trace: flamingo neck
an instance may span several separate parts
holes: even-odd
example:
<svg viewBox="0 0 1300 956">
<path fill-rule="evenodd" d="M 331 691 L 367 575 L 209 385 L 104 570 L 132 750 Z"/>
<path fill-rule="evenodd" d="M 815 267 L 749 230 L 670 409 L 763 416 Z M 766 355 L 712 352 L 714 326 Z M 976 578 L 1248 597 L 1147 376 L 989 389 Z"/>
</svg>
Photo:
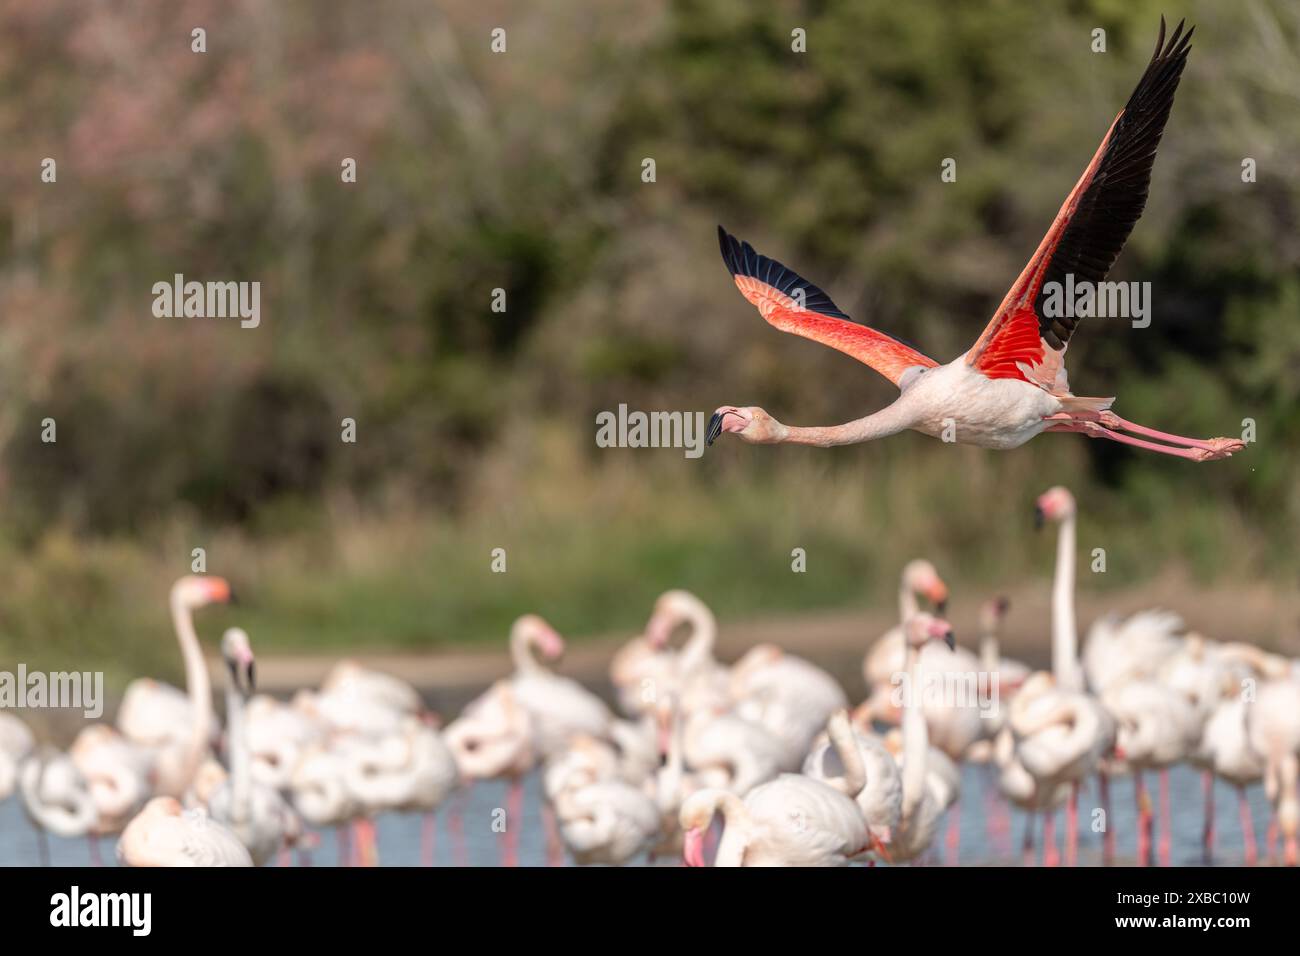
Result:
<svg viewBox="0 0 1300 956">
<path fill-rule="evenodd" d="M 811 445 L 825 447 L 861 443 L 894 435 L 915 425 L 917 421 L 916 414 L 899 399 L 885 408 L 865 417 L 837 426 L 802 427 L 779 425 L 776 442 Z"/>
<path fill-rule="evenodd" d="M 690 606 L 683 615 L 692 632 L 681 650 L 681 667 L 684 672 L 691 673 L 706 665 L 712 660 L 717 630 L 716 619 L 710 610 L 702 604 Z"/>
<path fill-rule="evenodd" d="M 903 702 L 902 726 L 903 740 L 903 814 L 908 817 L 921 802 L 925 792 L 929 744 L 925 718 L 920 706 L 921 682 L 920 651 L 909 642 L 906 654 L 906 669 L 908 676 L 907 694 Z"/>
<path fill-rule="evenodd" d="M 1055 573 L 1052 598 L 1052 671 L 1059 687 L 1066 690 L 1082 691 L 1082 683 L 1079 677 L 1075 608 L 1074 601 L 1076 549 L 1076 516 L 1070 513 L 1062 520 L 1058 534 Z"/>
<path fill-rule="evenodd" d="M 239 825 L 248 821 L 251 807 L 251 762 L 246 736 L 245 702 L 242 695 L 235 686 L 232 677 L 226 690 L 227 720 L 226 733 L 230 764 L 231 806 L 231 821 Z"/>
<path fill-rule="evenodd" d="M 900 616 L 900 623 L 905 625 L 908 620 L 920 612 L 920 608 L 916 593 L 910 584 L 906 576 L 903 576 L 901 583 L 898 597 Z"/>
<path fill-rule="evenodd" d="M 210 679 L 193 623 L 192 610 L 182 602 L 173 599 L 171 606 L 173 625 L 180 647 L 185 667 L 187 692 L 191 706 L 192 720 L 189 739 L 183 756 L 180 787 L 185 788 L 191 782 L 208 748 L 213 721 Z"/>
<path fill-rule="evenodd" d="M 841 720 L 833 718 L 828 727 L 828 735 L 838 755 L 844 770 L 844 777 L 836 779 L 837 789 L 854 798 L 865 788 L 867 780 L 865 767 L 853 728 L 847 719 Z"/>
<path fill-rule="evenodd" d="M 525 628 L 515 629 L 510 638 L 510 650 L 513 663 L 517 672 L 521 674 L 537 674 L 547 672 L 547 668 L 537 659 L 533 652 L 533 638 L 531 632 Z"/>
<path fill-rule="evenodd" d="M 996 628 L 990 628 L 980 635 L 979 651 L 982 670 L 988 673 L 992 673 L 998 670 L 1000 662 L 1000 647 Z"/>
</svg>

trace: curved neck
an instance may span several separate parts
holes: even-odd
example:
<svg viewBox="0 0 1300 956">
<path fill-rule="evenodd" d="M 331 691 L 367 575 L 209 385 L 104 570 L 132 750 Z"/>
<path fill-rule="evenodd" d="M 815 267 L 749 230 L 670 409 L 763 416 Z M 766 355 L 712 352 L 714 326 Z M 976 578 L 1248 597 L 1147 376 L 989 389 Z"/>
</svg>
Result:
<svg viewBox="0 0 1300 956">
<path fill-rule="evenodd" d="M 1000 663 L 1000 649 L 996 625 L 986 629 L 980 636 L 979 649 L 981 669 L 988 674 L 998 670 Z"/>
<path fill-rule="evenodd" d="M 1074 600 L 1076 536 L 1075 515 L 1070 513 L 1062 520 L 1058 533 L 1056 563 L 1052 599 L 1052 671 L 1059 687 L 1068 690 L 1083 690 L 1078 678 L 1077 641 Z"/>
<path fill-rule="evenodd" d="M 171 605 L 173 624 L 185 665 L 186 685 L 192 713 L 192 723 L 182 765 L 182 787 L 188 787 L 207 749 L 213 722 L 210 679 L 194 627 L 191 608 L 173 598 Z"/>
<path fill-rule="evenodd" d="M 903 814 L 908 815 L 919 805 L 925 792 L 929 744 L 925 718 L 920 706 L 921 690 L 920 651 L 909 642 L 906 653 L 906 668 L 908 675 L 907 695 L 904 700 L 902 720 L 903 746 Z"/>
<path fill-rule="evenodd" d="M 533 643 L 531 634 L 526 628 L 515 629 L 510 638 L 510 651 L 513 663 L 517 672 L 524 674 L 533 674 L 546 672 L 547 668 L 539 662 L 532 650 Z"/>
<path fill-rule="evenodd" d="M 858 747 L 855 733 L 847 719 L 840 720 L 833 717 L 828 727 L 828 735 L 844 768 L 843 778 L 837 778 L 833 785 L 850 797 L 855 797 L 864 789 L 867 779 L 862 755 Z"/>
<path fill-rule="evenodd" d="M 910 409 L 903 406 L 903 400 L 899 399 L 885 408 L 865 417 L 837 426 L 802 427 L 779 425 L 776 442 L 812 445 L 820 447 L 828 447 L 865 442 L 896 434 L 912 426 L 916 420 Z"/>
<path fill-rule="evenodd" d="M 701 603 L 687 608 L 683 616 L 691 630 L 690 635 L 682 649 L 680 663 L 682 670 L 688 673 L 708 664 L 713 658 L 713 651 L 716 639 L 717 627 L 715 617 L 707 607 Z"/>
<path fill-rule="evenodd" d="M 249 817 L 251 797 L 251 763 L 245 731 L 245 702 L 242 695 L 236 687 L 232 677 L 226 690 L 227 720 L 226 730 L 230 764 L 230 780 L 232 797 L 231 808 L 232 822 L 245 823 Z"/>
<path fill-rule="evenodd" d="M 909 583 L 908 577 L 904 575 L 901 580 L 898 598 L 900 617 L 900 623 L 905 625 L 908 620 L 919 612 L 920 608 L 916 593 Z"/>
</svg>

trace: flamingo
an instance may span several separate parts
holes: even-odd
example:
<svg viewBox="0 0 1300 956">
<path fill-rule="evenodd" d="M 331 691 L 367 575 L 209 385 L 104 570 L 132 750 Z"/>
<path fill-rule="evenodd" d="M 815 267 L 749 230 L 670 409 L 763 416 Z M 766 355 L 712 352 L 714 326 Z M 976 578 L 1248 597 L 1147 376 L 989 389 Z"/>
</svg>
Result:
<svg viewBox="0 0 1300 956">
<path fill-rule="evenodd" d="M 26 725 L 18 718 L 0 711 L 0 803 L 13 793 L 18 780 L 18 770 L 21 763 L 35 748 L 34 738 Z"/>
<path fill-rule="evenodd" d="M 904 626 L 909 619 L 921 611 L 920 598 L 924 597 L 938 614 L 942 614 L 948 598 L 948 588 L 931 562 L 924 559 L 914 559 L 903 567 L 898 595 L 899 623 L 871 644 L 863 660 L 863 676 L 870 693 L 869 710 L 873 718 L 884 723 L 897 724 L 901 713 L 893 703 L 893 677 L 903 671 L 905 655 Z"/>
<path fill-rule="evenodd" d="M 25 812 L 37 831 L 41 864 L 48 867 L 50 861 L 46 832 L 67 838 L 77 838 L 89 835 L 96 822 L 96 808 L 89 784 L 69 756 L 49 748 L 41 748 L 28 755 L 18 767 L 18 790 Z"/>
<path fill-rule="evenodd" d="M 338 738 L 321 740 L 308 744 L 300 756 L 291 774 L 289 790 L 293 806 L 297 813 L 312 826 L 336 828 L 339 846 L 339 862 L 341 866 L 348 863 L 346 829 L 363 811 L 363 805 L 347 785 L 345 774 L 347 763 L 346 744 Z"/>
<path fill-rule="evenodd" d="M 783 745 L 780 769 L 792 770 L 800 767 L 813 740 L 825 725 L 831 714 L 847 707 L 847 698 L 836 680 L 822 669 L 771 644 L 762 644 L 751 649 L 731 669 L 730 688 L 737 716 L 764 728 Z"/>
<path fill-rule="evenodd" d="M 176 799 L 164 796 L 153 798 L 123 832 L 116 851 L 122 865 L 137 867 L 163 866 L 174 867 L 219 867 L 252 866 L 253 862 L 246 848 L 230 829 L 212 818 L 201 808 L 185 810 Z"/>
<path fill-rule="evenodd" d="M 142 808 L 152 794 L 151 758 L 148 751 L 130 742 L 110 725 L 99 723 L 85 728 L 79 733 L 69 751 L 69 756 L 87 783 L 96 811 L 96 818 L 88 833 L 92 860 L 97 866 L 101 864 L 98 837 L 119 833 Z"/>
<path fill-rule="evenodd" d="M 255 686 L 255 660 L 247 634 L 242 628 L 229 628 L 223 635 L 220 651 L 228 672 L 226 696 L 228 757 L 230 762 L 230 776 L 218 784 L 208 797 L 207 808 L 213 819 L 225 825 L 245 847 L 255 866 L 265 865 L 285 843 L 298 833 L 299 822 L 276 788 L 258 783 L 253 779 L 251 754 L 248 747 L 245 710 Z"/>
<path fill-rule="evenodd" d="M 671 692 L 679 696 L 683 709 L 712 708 L 726 704 L 730 699 L 730 670 L 713 656 L 718 631 L 716 618 L 706 604 L 693 593 L 680 589 L 666 591 L 658 599 L 645 629 L 645 641 L 655 656 L 640 668 L 637 695 L 641 699 L 639 712 L 652 708 L 658 692 Z M 675 628 L 685 624 L 689 635 L 679 651 L 673 651 L 668 645 Z M 629 677 L 625 660 L 615 680 L 622 699 Z"/>
<path fill-rule="evenodd" d="M 1251 747 L 1248 730 L 1250 705 L 1243 696 L 1239 695 L 1221 700 L 1210 713 L 1202 732 L 1201 749 L 1210 771 L 1236 788 L 1238 796 L 1238 809 L 1243 841 L 1244 863 L 1253 867 L 1257 858 L 1257 848 L 1252 817 L 1245 792 L 1246 787 L 1263 779 L 1266 767 L 1264 758 Z M 1212 848 L 1207 834 L 1207 857 Z"/>
<path fill-rule="evenodd" d="M 214 576 L 187 575 L 177 580 L 170 591 L 169 602 L 173 624 L 185 665 L 188 708 L 184 731 L 163 736 L 153 747 L 153 768 L 155 793 L 179 798 L 185 793 L 196 770 L 208 752 L 215 724 L 212 711 L 210 680 L 193 621 L 193 611 L 206 605 L 230 603 L 232 596 L 231 587 L 225 579 Z"/>
<path fill-rule="evenodd" d="M 299 705 L 283 703 L 268 695 L 261 694 L 251 697 L 245 709 L 245 734 L 250 755 L 253 781 L 285 792 L 291 788 L 293 773 L 303 754 L 311 745 L 323 741 L 329 732 L 328 724 Z"/>
<path fill-rule="evenodd" d="M 1284 838 L 1284 861 L 1287 866 L 1295 866 L 1300 859 L 1300 707 L 1300 677 L 1291 675 L 1262 683 L 1248 717 L 1248 738 L 1253 749 L 1264 758 L 1266 793 L 1273 805 L 1278 827 Z"/>
<path fill-rule="evenodd" d="M 829 781 L 796 774 L 784 774 L 753 789 L 743 800 L 732 792 L 711 788 L 698 791 L 685 800 L 678 818 L 685 835 L 683 857 L 689 866 L 704 866 L 703 838 L 716 812 L 722 812 L 725 823 L 714 866 L 844 866 L 871 848 L 871 833 L 854 798 L 865 786 L 865 773 L 847 713 L 841 710 L 833 714 L 826 729 L 843 763 L 845 775 Z"/>
<path fill-rule="evenodd" d="M 1045 283 L 1067 283 L 1067 277 L 1096 284 L 1105 278 L 1144 208 L 1155 156 L 1187 58 L 1192 32 L 1180 23 L 1166 44 L 1163 17 L 1156 48 L 1148 67 L 1033 256 L 974 345 L 945 366 L 879 331 L 855 323 L 834 305 L 827 293 L 718 228 L 722 256 L 737 286 L 769 324 L 846 353 L 876 370 L 901 390 L 898 400 L 884 409 L 843 425 L 827 427 L 787 427 L 761 408 L 724 405 L 713 414 L 706 437 L 709 443 L 727 431 L 750 443 L 794 443 L 826 447 L 880 439 L 910 429 L 950 441 L 996 449 L 1016 448 L 1044 431 L 1076 432 L 1194 461 L 1221 459 L 1245 448 L 1242 440 L 1223 438 L 1197 440 L 1158 431 L 1123 420 L 1110 409 L 1114 398 L 1079 397 L 1069 391 L 1063 357 L 1079 319 L 1054 315 Z"/>
<path fill-rule="evenodd" d="M 865 771 L 865 784 L 855 799 L 867 823 L 872 845 L 887 861 L 892 859 L 887 848 L 901 816 L 903 792 L 901 772 L 895 757 L 879 738 L 854 726 L 852 734 Z M 845 776 L 846 770 L 828 734 L 821 734 L 814 743 L 805 760 L 802 772 L 807 776 L 823 780 Z"/>
<path fill-rule="evenodd" d="M 623 865 L 650 848 L 660 833 L 660 816 L 655 800 L 647 793 L 630 783 L 612 776 L 600 779 L 598 770 L 569 763 L 548 775 L 561 837 L 577 862 L 583 864 Z M 616 763 L 608 769 L 616 770 Z"/>
</svg>

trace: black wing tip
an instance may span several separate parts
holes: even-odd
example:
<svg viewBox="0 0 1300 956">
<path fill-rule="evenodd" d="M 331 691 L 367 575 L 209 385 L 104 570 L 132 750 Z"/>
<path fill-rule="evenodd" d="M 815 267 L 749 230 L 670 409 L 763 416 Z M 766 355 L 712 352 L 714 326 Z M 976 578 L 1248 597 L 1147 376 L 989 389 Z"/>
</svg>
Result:
<svg viewBox="0 0 1300 956">
<path fill-rule="evenodd" d="M 781 263 L 759 253 L 748 243 L 727 232 L 720 223 L 717 228 L 719 245 L 723 260 L 733 278 L 737 276 L 749 277 L 767 283 L 785 294 L 794 296 L 797 289 L 803 292 L 804 308 L 822 315 L 852 321 L 851 317 L 841 311 L 824 291 Z"/>
</svg>

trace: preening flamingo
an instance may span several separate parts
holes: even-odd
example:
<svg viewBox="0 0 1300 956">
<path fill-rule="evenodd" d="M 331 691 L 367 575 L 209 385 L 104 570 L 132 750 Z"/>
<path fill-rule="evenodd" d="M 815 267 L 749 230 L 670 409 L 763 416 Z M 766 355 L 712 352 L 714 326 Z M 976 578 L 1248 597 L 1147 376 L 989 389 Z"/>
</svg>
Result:
<svg viewBox="0 0 1300 956">
<path fill-rule="evenodd" d="M 78 735 L 68 753 L 87 783 L 96 809 L 96 819 L 88 834 L 93 862 L 99 866 L 100 856 L 97 840 L 102 836 L 119 833 L 140 810 L 152 795 L 151 757 L 148 751 L 132 743 L 108 724 L 97 723 L 83 729 Z"/>
<path fill-rule="evenodd" d="M 685 833 L 683 856 L 688 865 L 703 866 L 703 838 L 716 812 L 721 811 L 725 824 L 714 866 L 843 866 L 872 848 L 871 833 L 854 797 L 865 787 L 865 773 L 847 713 L 841 710 L 832 715 L 827 731 L 843 763 L 845 775 L 828 781 L 797 774 L 784 774 L 753 789 L 743 800 L 729 791 L 708 788 L 691 795 L 682 806 L 678 820 Z"/>
<path fill-rule="evenodd" d="M 69 756 L 49 748 L 40 748 L 25 758 L 18 768 L 18 790 L 25 812 L 37 831 L 41 863 L 48 866 L 50 861 L 46 832 L 65 838 L 75 838 L 89 835 L 96 822 L 96 808 L 89 784 Z"/>
<path fill-rule="evenodd" d="M 893 755 L 879 738 L 855 726 L 852 734 L 864 768 L 865 782 L 855 799 L 868 825 L 872 846 L 887 859 L 891 859 L 888 848 L 893 832 L 901 817 L 903 792 L 901 771 Z M 829 780 L 846 776 L 847 771 L 829 734 L 822 734 L 814 743 L 803 765 L 803 774 L 816 779 Z"/>
<path fill-rule="evenodd" d="M 971 349 L 944 366 L 892 337 L 852 321 L 821 289 L 718 228 L 722 256 L 740 291 L 772 326 L 842 351 L 876 370 L 901 390 L 900 398 L 884 409 L 843 425 L 827 427 L 787 427 L 760 407 L 722 406 L 714 413 L 706 437 L 710 444 L 721 432 L 733 432 L 751 444 L 795 443 L 825 447 L 876 440 L 910 429 L 950 441 L 996 449 L 1016 448 L 1044 431 L 1077 432 L 1196 461 L 1224 458 L 1245 447 L 1241 440 L 1224 438 L 1199 440 L 1157 431 L 1122 419 L 1111 410 L 1113 398 L 1076 397 L 1069 389 L 1064 364 L 1065 352 L 1080 318 L 1055 314 L 1060 297 L 1044 294 L 1073 280 L 1094 283 L 1104 280 L 1145 206 L 1155 156 L 1187 58 L 1191 33 L 1180 23 L 1166 44 L 1163 17 L 1154 55 L 1129 100 L 1112 125 L 1036 251 Z"/>
<path fill-rule="evenodd" d="M 147 803 L 144 809 L 124 830 L 117 848 L 118 859 L 123 865 L 135 867 L 220 867 L 253 866 L 252 859 L 244 846 L 231 830 L 213 819 L 201 808 L 184 810 L 178 801 L 170 797 L 156 797 Z"/>
</svg>

